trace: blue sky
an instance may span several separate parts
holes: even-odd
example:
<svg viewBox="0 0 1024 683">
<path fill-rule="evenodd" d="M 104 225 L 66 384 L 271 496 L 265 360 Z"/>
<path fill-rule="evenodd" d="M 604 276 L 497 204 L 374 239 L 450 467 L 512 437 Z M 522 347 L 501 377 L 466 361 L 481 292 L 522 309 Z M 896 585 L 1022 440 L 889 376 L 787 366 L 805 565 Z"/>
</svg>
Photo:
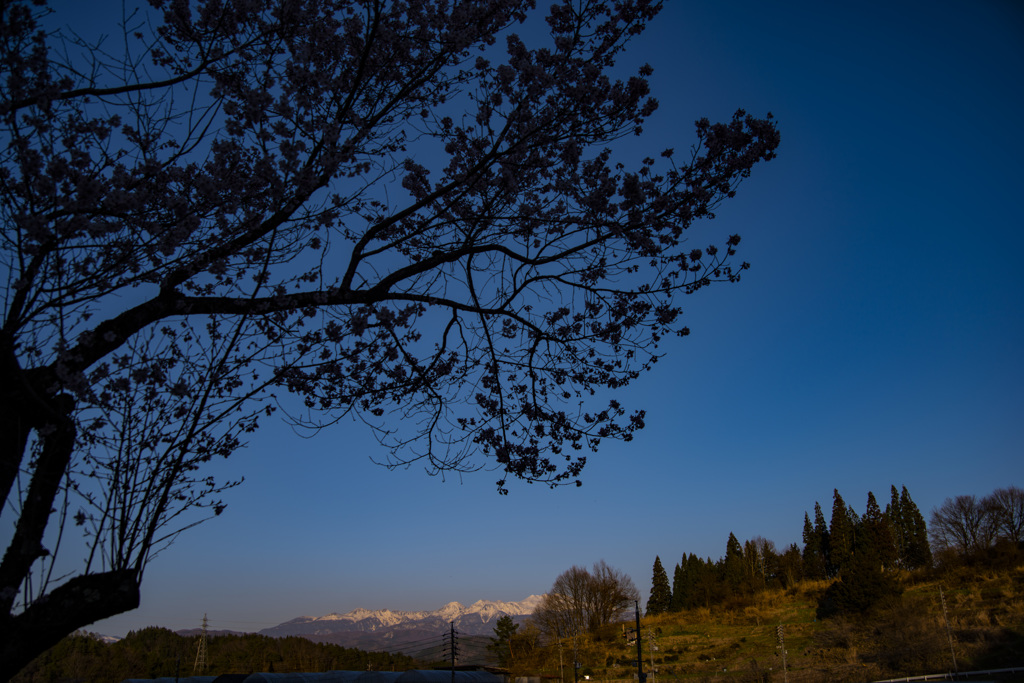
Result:
<svg viewBox="0 0 1024 683">
<path fill-rule="evenodd" d="M 278 424 L 262 430 L 247 449 L 219 467 L 222 475 L 246 476 L 246 484 L 228 494 L 226 514 L 184 535 L 146 570 L 141 608 L 90 627 L 111 636 L 153 624 L 176 629 L 198 626 L 206 613 L 212 629 L 257 630 L 299 616 L 366 608 L 435 609 L 450 601 L 515 600 L 546 591 L 560 571 L 602 559 L 631 575 L 646 598 L 656 554 L 670 570 L 684 553 L 722 557 L 728 535 L 771 538 L 780 549 L 800 539 L 803 516 L 818 501 L 829 511 L 834 487 L 860 512 L 870 489 L 885 506 L 890 485 L 906 486 L 925 516 L 946 497 L 1024 484 L 1024 230 L 1020 200 L 1024 151 L 1024 6 L 1015 1 L 833 3 L 670 0 L 662 14 L 620 62 L 630 72 L 647 60 L 654 66 L 653 89 L 662 106 L 647 130 L 643 152 L 690 146 L 695 118 L 725 119 L 737 108 L 776 115 L 783 137 L 778 159 L 757 168 L 734 200 L 723 205 L 712 228 L 717 235 L 742 234 L 741 257 L 753 264 L 741 283 L 701 292 L 685 304 L 691 336 L 665 345 L 668 357 L 620 397 L 625 404 L 647 408 L 647 428 L 630 444 L 609 443 L 587 463 L 583 487 L 559 490 L 514 484 L 508 497 L 495 494 L 493 472 L 440 481 L 415 468 L 390 472 L 369 460 L 384 455 L 366 430 L 350 422 L 306 440 Z"/>
</svg>

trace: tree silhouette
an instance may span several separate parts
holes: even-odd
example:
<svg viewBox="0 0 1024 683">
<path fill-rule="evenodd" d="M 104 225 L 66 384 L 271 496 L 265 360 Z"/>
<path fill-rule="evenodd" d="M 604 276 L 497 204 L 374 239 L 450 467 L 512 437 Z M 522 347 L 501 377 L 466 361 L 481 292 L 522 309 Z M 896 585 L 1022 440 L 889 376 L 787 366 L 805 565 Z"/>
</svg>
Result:
<svg viewBox="0 0 1024 683">
<path fill-rule="evenodd" d="M 635 164 L 614 151 L 618 139 L 639 134 L 657 106 L 648 89 L 649 65 L 622 81 L 610 74 L 626 43 L 655 16 L 659 3 L 643 0 L 555 3 L 542 46 L 531 46 L 510 30 L 534 5 L 528 0 L 362 0 L 153 1 L 123 24 L 123 38 L 99 44 L 64 28 L 63 10 L 18 0 L 0 5 L 0 117 L 2 128 L 3 321 L 0 330 L 0 493 L 15 533 L 0 565 L 0 679 L 76 628 L 137 606 L 144 565 L 183 529 L 223 510 L 220 493 L 235 482 L 214 482 L 202 466 L 239 449 L 263 418 L 283 406 L 297 424 L 316 429 L 351 415 L 369 424 L 390 449 L 385 465 L 422 462 L 432 473 L 494 467 L 503 493 L 509 479 L 577 485 L 587 455 L 605 439 L 630 439 L 645 417 L 606 396 L 653 366 L 665 336 L 686 334 L 679 297 L 740 276 L 747 263 L 732 263 L 740 237 L 724 235 L 692 243 L 692 223 L 709 217 L 758 161 L 771 159 L 780 138 L 773 121 L 739 112 L 725 123 L 697 122 L 695 143 L 687 154 L 657 149 Z M 52 519 L 55 539 L 84 534 L 87 549 L 79 570 L 51 581 L 57 549 L 43 546 Z"/>
<path fill-rule="evenodd" d="M 721 574 L 724 585 L 730 595 L 735 595 L 743 589 L 744 580 L 746 576 L 742 546 L 731 531 L 726 544 L 726 551 L 721 563 Z"/>
<path fill-rule="evenodd" d="M 652 579 L 652 587 L 646 607 L 646 614 L 649 616 L 665 613 L 670 609 L 672 602 L 672 591 L 667 574 L 660 560 L 660 556 L 657 555 L 653 566 Z"/>
<path fill-rule="evenodd" d="M 595 563 L 591 571 L 579 566 L 574 566 L 559 575 L 550 589 L 535 609 L 532 619 L 547 637 L 557 639 L 581 636 L 588 633 L 595 633 L 602 627 L 615 622 L 639 600 L 639 593 L 630 577 L 626 574 L 609 566 L 602 560 Z"/>
<path fill-rule="evenodd" d="M 952 551 L 964 555 L 981 552 L 992 546 L 997 536 L 997 523 L 985 501 L 973 495 L 962 495 L 945 499 L 941 505 L 932 511 L 930 530 L 933 545 L 939 550 Z"/>
<path fill-rule="evenodd" d="M 932 554 L 927 525 L 919 509 L 912 499 L 906 486 L 903 485 L 900 498 L 900 508 L 903 520 L 905 551 L 905 563 L 908 568 L 915 568 L 930 567 L 932 563 Z"/>
<path fill-rule="evenodd" d="M 859 615 L 870 611 L 881 602 L 887 599 L 896 599 L 901 595 L 902 589 L 891 574 L 883 572 L 880 565 L 872 558 L 864 554 L 852 555 L 843 568 L 837 581 L 830 585 L 819 601 L 816 613 L 819 618 L 826 618 L 843 614 Z"/>
<path fill-rule="evenodd" d="M 1024 489 L 1014 486 L 996 489 L 993 493 L 986 497 L 984 502 L 994 521 L 998 537 L 1002 540 L 1018 545 L 1024 542 Z"/>
<path fill-rule="evenodd" d="M 907 569 L 913 569 L 931 566 L 932 559 L 927 527 L 923 516 L 910 496 L 906 486 L 902 486 L 902 493 L 898 493 L 896 487 L 891 485 L 891 502 L 886 506 L 885 516 L 888 520 L 896 551 L 897 565 Z"/>
<path fill-rule="evenodd" d="M 816 579 L 823 579 L 827 576 L 825 552 L 825 545 L 827 533 L 822 517 L 821 529 L 816 528 L 811 522 L 809 515 L 805 511 L 805 516 L 802 534 L 804 545 L 802 554 L 803 574 L 809 578 Z M 821 512 L 820 505 L 816 503 L 816 512 Z"/>
<path fill-rule="evenodd" d="M 671 610 L 678 611 L 695 607 L 700 603 L 698 587 L 698 581 L 703 569 L 702 561 L 692 552 L 688 555 L 684 553 L 680 563 L 676 565 L 673 576 Z"/>
<path fill-rule="evenodd" d="M 512 641 L 520 625 L 515 623 L 511 616 L 504 614 L 496 620 L 494 630 L 494 635 L 488 648 L 495 653 L 498 659 L 498 665 L 502 667 L 510 667 L 512 659 Z"/>
<path fill-rule="evenodd" d="M 873 492 L 869 491 L 865 511 L 855 536 L 855 553 L 865 555 L 879 566 L 885 568 L 890 568 L 896 565 L 896 548 L 893 538 L 889 518 L 882 513 Z"/>
<path fill-rule="evenodd" d="M 853 557 L 855 538 L 855 522 L 848 507 L 836 488 L 834 494 L 832 513 L 829 528 L 829 551 L 828 558 L 830 575 L 837 575 Z"/>
</svg>

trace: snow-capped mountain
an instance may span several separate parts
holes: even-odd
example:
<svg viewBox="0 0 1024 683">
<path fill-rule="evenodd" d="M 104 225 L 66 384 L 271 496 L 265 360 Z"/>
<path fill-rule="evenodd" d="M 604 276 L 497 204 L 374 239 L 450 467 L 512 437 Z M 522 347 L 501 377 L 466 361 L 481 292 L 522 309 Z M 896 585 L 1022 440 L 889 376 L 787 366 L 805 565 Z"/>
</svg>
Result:
<svg viewBox="0 0 1024 683">
<path fill-rule="evenodd" d="M 386 609 L 374 610 L 359 608 L 344 614 L 333 613 L 319 617 L 304 616 L 293 619 L 274 627 L 262 630 L 262 634 L 273 636 L 300 635 L 323 635 L 342 632 L 375 632 L 385 630 L 435 630 L 442 633 L 453 621 L 457 630 L 468 635 L 492 634 L 495 620 L 503 615 L 524 618 L 532 613 L 542 596 L 533 595 L 519 602 L 493 601 L 479 600 L 467 608 L 457 602 L 451 602 L 435 611 L 395 611 Z"/>
<path fill-rule="evenodd" d="M 316 641 L 327 642 L 372 651 L 403 651 L 409 654 L 435 637 L 439 644 L 441 636 L 448 632 L 452 623 L 461 636 L 492 636 L 496 620 L 503 615 L 511 616 L 516 623 L 522 623 L 534 610 L 543 596 L 533 595 L 519 602 L 480 600 L 468 607 L 453 601 L 435 611 L 405 611 L 356 609 L 344 614 L 332 613 L 321 617 L 302 616 L 260 631 L 264 635 L 275 637 L 300 636 Z"/>
</svg>

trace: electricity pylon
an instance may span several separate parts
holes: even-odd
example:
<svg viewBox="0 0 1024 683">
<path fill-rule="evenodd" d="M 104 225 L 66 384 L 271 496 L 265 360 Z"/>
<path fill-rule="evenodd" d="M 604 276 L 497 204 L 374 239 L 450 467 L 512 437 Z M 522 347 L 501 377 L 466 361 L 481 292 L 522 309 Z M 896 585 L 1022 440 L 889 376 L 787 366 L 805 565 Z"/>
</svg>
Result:
<svg viewBox="0 0 1024 683">
<path fill-rule="evenodd" d="M 197 653 L 193 671 L 193 673 L 201 673 L 205 670 L 207 663 L 207 636 L 208 622 L 207 615 L 204 613 L 201 632 L 197 649 Z"/>
</svg>

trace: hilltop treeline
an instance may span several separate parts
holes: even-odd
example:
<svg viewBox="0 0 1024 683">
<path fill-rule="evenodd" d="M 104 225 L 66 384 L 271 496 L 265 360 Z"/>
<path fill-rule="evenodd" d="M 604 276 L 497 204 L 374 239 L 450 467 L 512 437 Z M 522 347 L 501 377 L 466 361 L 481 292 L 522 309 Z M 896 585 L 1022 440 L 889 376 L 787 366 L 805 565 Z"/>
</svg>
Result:
<svg viewBox="0 0 1024 683">
<path fill-rule="evenodd" d="M 196 662 L 198 638 L 181 636 L 165 628 L 151 627 L 132 632 L 117 642 L 105 643 L 92 634 L 82 633 L 69 636 L 34 661 L 13 679 L 12 683 L 40 683 L 54 681 L 88 681 L 92 683 L 116 683 L 127 678 L 185 677 L 192 674 Z M 418 661 L 404 655 L 363 651 L 330 644 L 318 643 L 296 636 L 277 638 L 254 634 L 208 636 L 205 672 L 225 673 L 284 672 L 317 672 L 335 670 L 405 670 L 419 668 Z"/>
<path fill-rule="evenodd" d="M 820 616 L 828 616 L 838 611 L 862 611 L 881 598 L 898 593 L 899 588 L 892 579 L 895 570 L 917 570 L 980 561 L 990 562 L 1019 556 L 1024 528 L 1024 491 L 1016 487 L 1002 488 L 983 498 L 960 496 L 947 500 L 933 512 L 931 530 L 906 487 L 892 486 L 888 505 L 882 510 L 873 493 L 868 491 L 865 509 L 861 515 L 834 488 L 831 517 L 827 523 L 821 503 L 815 502 L 812 514 L 805 511 L 802 533 L 803 546 L 794 543 L 780 551 L 773 542 L 758 536 L 742 543 L 730 532 L 724 556 L 715 561 L 685 554 L 675 566 L 671 581 L 659 557 L 655 558 L 650 596 L 646 607 L 649 615 L 736 603 L 768 588 L 789 588 L 802 580 L 840 579 L 822 601 Z M 939 548 L 938 563 L 932 554 L 933 542 Z"/>
</svg>

